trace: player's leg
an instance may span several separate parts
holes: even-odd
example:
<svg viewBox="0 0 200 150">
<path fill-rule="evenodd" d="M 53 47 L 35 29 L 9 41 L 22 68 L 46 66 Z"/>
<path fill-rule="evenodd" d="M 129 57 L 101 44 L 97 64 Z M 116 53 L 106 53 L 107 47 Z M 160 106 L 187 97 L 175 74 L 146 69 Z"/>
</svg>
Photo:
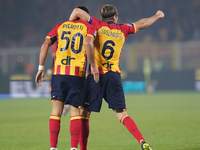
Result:
<svg viewBox="0 0 200 150">
<path fill-rule="evenodd" d="M 105 77 L 108 79 L 106 87 L 106 93 L 104 97 L 109 106 L 109 108 L 111 108 L 113 109 L 116 116 L 120 121 L 120 122 L 124 124 L 131 134 L 137 139 L 139 143 L 144 140 L 134 121 L 128 116 L 126 111 L 125 97 L 122 84 L 121 81 L 121 77 L 119 73 L 111 72 L 109 72 L 105 74 Z"/>
<path fill-rule="evenodd" d="M 81 106 L 85 109 L 80 109 L 82 110 L 81 112 L 82 118 L 81 123 L 82 123 L 79 141 L 80 149 L 81 150 L 87 150 L 87 146 L 90 129 L 89 131 L 89 122 L 91 111 L 95 112 L 99 112 L 101 108 L 102 102 L 102 95 L 101 91 L 103 91 L 104 90 L 100 90 L 101 82 L 102 82 L 105 84 L 100 75 L 100 80 L 97 84 L 94 80 L 94 79 L 93 75 L 88 75 L 86 80 L 84 88 L 85 89 L 84 96 L 85 94 L 83 105 Z"/>
<path fill-rule="evenodd" d="M 91 112 L 92 111 L 88 111 L 85 109 L 81 109 L 81 118 L 82 116 L 81 123 L 81 127 L 79 139 L 80 150 L 87 150 L 87 146 L 89 134 L 89 120 Z"/>
<path fill-rule="evenodd" d="M 71 105 L 70 106 L 70 115 L 71 117 L 70 122 L 70 126 L 71 142 L 71 150 L 77 150 L 79 139 L 80 132 L 81 128 L 81 120 L 80 109 L 75 107 Z"/>
<path fill-rule="evenodd" d="M 105 75 L 108 80 L 106 87 L 106 93 L 104 97 L 104 98 L 107 102 L 109 106 L 109 108 L 111 108 L 113 109 L 116 116 L 120 121 L 123 125 L 124 124 L 131 134 L 136 138 L 140 145 L 143 144 L 140 142 L 145 141 L 141 133 L 138 129 L 137 126 L 132 118 L 130 118 L 125 110 L 126 110 L 125 97 L 122 84 L 121 81 L 121 77 L 119 73 L 111 72 L 109 72 L 105 74 Z M 147 148 L 146 150 L 148 150 Z"/>
<path fill-rule="evenodd" d="M 50 143 L 52 150 L 57 150 L 57 148 L 56 149 L 52 149 L 56 147 L 57 147 L 58 138 L 58 135 L 60 131 L 60 122 L 63 109 L 66 98 L 66 94 L 64 93 L 68 93 L 68 90 L 66 86 L 62 86 L 64 85 L 68 85 L 68 80 L 71 80 L 67 77 L 69 76 L 57 75 L 52 75 L 52 79 L 51 83 L 52 87 L 51 94 L 51 99 L 53 103 L 52 108 L 52 113 L 49 121 L 50 139 Z"/>
<path fill-rule="evenodd" d="M 58 137 L 60 130 L 60 124 L 61 116 L 63 108 L 64 105 L 62 101 L 56 100 L 52 102 L 52 111 L 51 116 L 49 121 L 49 125 L 50 139 L 50 145 L 51 149 L 49 150 L 57 150 Z"/>
<path fill-rule="evenodd" d="M 131 134 L 138 140 L 138 141 L 140 145 L 142 141 L 145 141 L 140 131 L 139 131 L 137 126 L 133 119 L 128 115 L 126 111 L 124 111 L 114 110 L 114 112 L 117 118 L 119 119 L 122 124 L 124 124 Z"/>
<path fill-rule="evenodd" d="M 133 119 L 128 115 L 126 111 L 114 110 L 114 112 L 116 116 L 120 121 L 123 125 L 124 124 L 131 134 L 136 138 L 140 145 L 142 149 L 143 150 L 151 150 L 151 148 L 148 143 L 146 143 L 142 135 Z"/>
<path fill-rule="evenodd" d="M 81 126 L 81 120 L 80 109 L 83 103 L 84 99 L 84 89 L 85 77 L 70 76 L 69 79 L 68 86 L 70 87 L 66 98 L 67 102 L 64 104 L 69 104 L 70 106 L 70 116 L 71 116 L 70 121 L 70 125 L 71 143 L 71 150 L 77 150 L 79 139 L 80 132 Z"/>
</svg>

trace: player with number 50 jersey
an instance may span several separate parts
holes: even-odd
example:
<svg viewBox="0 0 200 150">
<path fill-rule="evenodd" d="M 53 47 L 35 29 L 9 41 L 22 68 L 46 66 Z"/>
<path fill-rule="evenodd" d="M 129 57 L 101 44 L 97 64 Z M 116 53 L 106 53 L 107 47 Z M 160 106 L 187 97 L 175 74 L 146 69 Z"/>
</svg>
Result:
<svg viewBox="0 0 200 150">
<path fill-rule="evenodd" d="M 84 77 L 86 66 L 86 53 L 85 49 L 84 42 L 86 36 L 90 36 L 94 38 L 95 31 L 93 26 L 81 20 L 77 20 L 73 21 L 68 21 L 60 23 L 54 26 L 54 27 L 49 33 L 46 37 L 46 38 L 50 39 L 53 43 L 58 40 L 58 45 L 55 58 L 54 63 L 53 75 L 68 75 Z"/>
<path fill-rule="evenodd" d="M 52 79 L 52 88 L 51 93 L 52 107 L 52 111 L 49 122 L 50 144 L 50 150 L 57 150 L 58 137 L 60 130 L 60 123 L 61 117 L 65 103 L 70 105 L 70 123 L 71 145 L 71 149 L 77 149 L 79 140 L 79 133 L 81 129 L 81 123 L 82 117 L 80 114 L 80 108 L 84 100 L 84 90 L 86 62 L 86 54 L 91 65 L 91 69 L 94 74 L 93 80 L 98 83 L 99 77 L 99 72 L 95 64 L 94 49 L 93 43 L 96 31 L 94 27 L 88 23 L 78 19 L 73 21 L 67 21 L 57 24 L 53 28 L 46 37 L 40 51 L 38 71 L 35 80 L 36 83 L 39 87 L 41 84 L 41 80 L 44 81 L 44 68 L 45 60 L 47 56 L 49 47 L 55 42 L 57 41 L 57 49 L 54 61 L 54 65 Z M 87 7 L 83 6 L 79 6 L 80 9 L 88 13 Z"/>
</svg>

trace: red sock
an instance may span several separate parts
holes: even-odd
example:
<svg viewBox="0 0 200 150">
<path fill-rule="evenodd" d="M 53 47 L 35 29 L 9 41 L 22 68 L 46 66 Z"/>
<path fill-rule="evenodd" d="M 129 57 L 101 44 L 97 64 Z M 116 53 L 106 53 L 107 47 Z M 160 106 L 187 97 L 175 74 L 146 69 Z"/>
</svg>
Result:
<svg viewBox="0 0 200 150">
<path fill-rule="evenodd" d="M 58 116 L 51 115 L 49 122 L 49 126 L 50 138 L 50 146 L 51 148 L 55 148 L 57 147 L 58 137 L 60 129 L 60 117 Z"/>
<path fill-rule="evenodd" d="M 80 150 L 87 150 L 87 145 L 89 134 L 89 117 L 86 117 L 82 116 L 81 123 L 81 128 L 79 140 Z"/>
<path fill-rule="evenodd" d="M 136 124 L 135 124 L 134 120 L 127 115 L 124 115 L 120 121 L 120 122 L 124 124 L 131 134 L 136 138 L 139 143 L 140 145 L 142 141 L 145 141 L 141 133 L 138 129 Z"/>
<path fill-rule="evenodd" d="M 78 146 L 79 137 L 81 126 L 81 116 L 73 116 L 72 118 L 71 116 L 70 127 L 71 141 L 71 148 L 77 148 Z"/>
</svg>

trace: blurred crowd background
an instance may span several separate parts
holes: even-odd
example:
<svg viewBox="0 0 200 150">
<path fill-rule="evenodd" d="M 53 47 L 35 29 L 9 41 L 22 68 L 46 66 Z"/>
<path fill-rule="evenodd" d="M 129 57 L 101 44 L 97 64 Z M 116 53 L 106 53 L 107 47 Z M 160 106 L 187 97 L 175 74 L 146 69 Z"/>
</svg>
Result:
<svg viewBox="0 0 200 150">
<path fill-rule="evenodd" d="M 19 78 L 13 77 L 13 75 L 20 74 L 27 74 L 32 76 L 24 79 L 31 79 L 34 83 L 34 78 L 37 70 L 40 48 L 46 36 L 56 24 L 68 20 L 73 9 L 77 6 L 83 5 L 88 7 L 91 15 L 101 20 L 99 12 L 100 8 L 105 4 L 113 4 L 118 10 L 119 18 L 118 23 L 132 23 L 138 21 L 139 19 L 149 17 L 156 14 L 157 10 L 161 10 L 165 13 L 165 17 L 146 29 L 140 31 L 133 35 L 129 36 L 126 40 L 120 59 L 120 65 L 124 74 L 122 74 L 124 80 L 144 80 L 144 76 L 140 76 L 147 70 L 150 70 L 150 74 L 156 72 L 161 72 L 154 78 L 160 78 L 167 81 L 174 77 L 166 76 L 176 73 L 178 70 L 180 75 L 175 75 L 176 77 L 182 75 L 185 77 L 182 80 L 188 81 L 189 78 L 192 82 L 191 85 L 194 86 L 194 80 L 200 80 L 200 0 L 126 0 L 122 1 L 118 0 L 37 0 L 0 0 L 0 71 L 1 83 L 7 84 L 8 80 L 14 80 Z M 51 49 L 45 65 L 45 72 L 52 64 Z M 180 72 L 181 71 L 190 71 L 193 73 L 184 72 Z M 164 71 L 168 71 L 168 73 L 161 73 Z M 200 91 L 200 81 L 198 84 Z M 138 74 L 131 74 L 129 73 L 140 73 Z M 0 94 L 2 91 L 1 87 Z"/>
<path fill-rule="evenodd" d="M 128 39 L 127 42 L 141 42 L 145 40 L 149 40 L 152 42 L 164 42 L 200 40 L 200 0 L 127 0 L 123 1 L 117 0 L 70 0 L 38 0 L 40 1 L 30 0 L 26 1 L 22 0 L 0 0 L 0 48 L 20 47 L 41 46 L 44 39 L 47 34 L 53 27 L 56 24 L 63 21 L 68 20 L 73 8 L 79 5 L 84 5 L 88 7 L 90 11 L 90 14 L 100 19 L 99 11 L 102 5 L 108 3 L 115 5 L 117 7 L 119 14 L 119 23 L 123 22 L 128 23 L 134 22 L 140 19 L 145 17 L 149 17 L 155 14 L 157 10 L 161 10 L 165 13 L 165 17 L 162 21 L 158 21 L 156 24 L 131 38 Z"/>
</svg>

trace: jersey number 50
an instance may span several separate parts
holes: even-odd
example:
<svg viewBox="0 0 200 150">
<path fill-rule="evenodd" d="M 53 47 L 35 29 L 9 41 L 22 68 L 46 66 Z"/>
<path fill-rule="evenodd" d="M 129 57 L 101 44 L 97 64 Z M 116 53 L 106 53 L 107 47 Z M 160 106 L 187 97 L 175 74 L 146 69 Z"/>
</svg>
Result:
<svg viewBox="0 0 200 150">
<path fill-rule="evenodd" d="M 82 51 L 83 45 L 83 35 L 79 32 L 75 33 L 72 37 L 72 41 L 70 41 L 70 38 L 66 35 L 71 35 L 71 31 L 63 31 L 61 36 L 61 40 L 66 40 L 66 45 L 62 48 L 60 48 L 60 51 L 65 51 L 69 48 L 69 44 L 71 43 L 70 47 L 72 52 L 76 54 L 80 53 Z M 77 49 L 75 49 L 76 42 L 76 38 L 79 37 L 79 48 Z"/>
</svg>

